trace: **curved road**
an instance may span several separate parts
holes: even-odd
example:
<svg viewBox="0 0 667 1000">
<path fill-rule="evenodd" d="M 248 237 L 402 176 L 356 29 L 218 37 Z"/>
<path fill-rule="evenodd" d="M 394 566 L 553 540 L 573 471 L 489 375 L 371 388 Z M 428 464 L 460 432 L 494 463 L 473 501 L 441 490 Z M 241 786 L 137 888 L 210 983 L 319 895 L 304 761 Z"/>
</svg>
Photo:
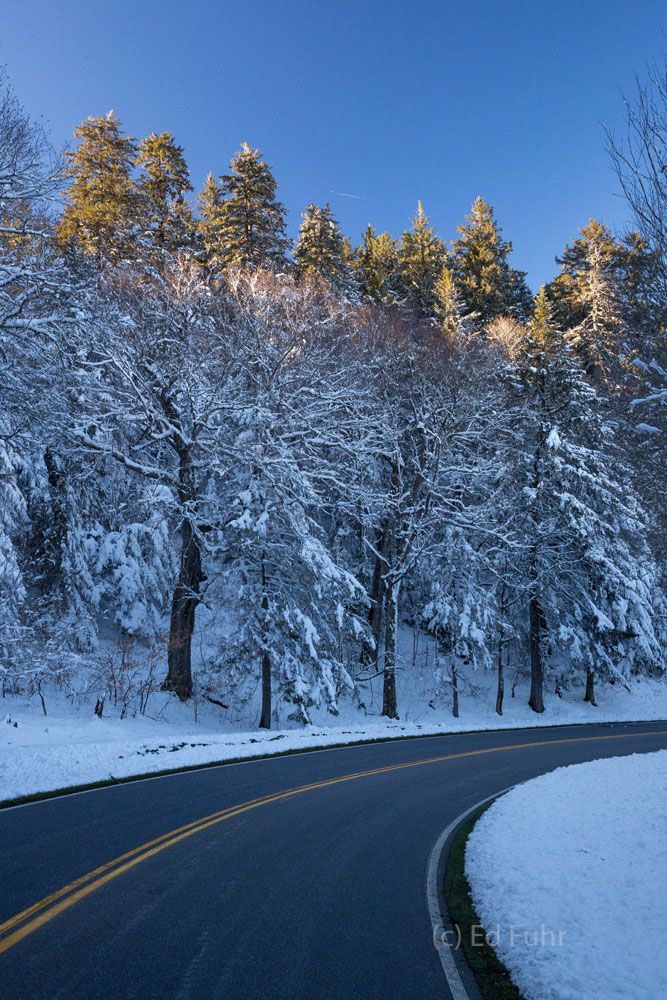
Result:
<svg viewBox="0 0 667 1000">
<path fill-rule="evenodd" d="M 112 1000 L 263 1000 L 425 1000 L 450 997 L 433 939 L 425 895 L 425 874 L 430 851 L 441 831 L 465 809 L 498 790 L 567 763 L 667 748 L 667 723 L 638 723 L 440 736 L 331 750 L 224 766 L 107 788 L 0 811 L 0 993 L 5 1000 Z"/>
</svg>

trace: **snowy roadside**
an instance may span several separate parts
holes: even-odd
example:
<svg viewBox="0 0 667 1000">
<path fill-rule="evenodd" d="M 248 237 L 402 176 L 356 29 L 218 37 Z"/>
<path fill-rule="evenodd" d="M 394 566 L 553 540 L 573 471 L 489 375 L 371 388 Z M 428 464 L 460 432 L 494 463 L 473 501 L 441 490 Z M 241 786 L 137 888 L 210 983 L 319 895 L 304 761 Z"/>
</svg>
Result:
<svg viewBox="0 0 667 1000">
<path fill-rule="evenodd" d="M 478 916 L 493 945 L 526 1000 L 653 1000 L 667 996 L 667 970 L 663 940 L 667 917 L 667 751 L 601 760 L 562 768 L 519 786 L 492 805 L 475 826 L 466 848 L 466 872 Z"/>
<path fill-rule="evenodd" d="M 562 700 L 552 699 L 541 717 L 532 712 L 522 699 L 506 699 L 506 712 L 501 718 L 492 710 L 489 696 L 462 697 L 460 719 L 455 719 L 443 708 L 434 712 L 422 698 L 409 702 L 405 693 L 406 717 L 394 723 L 349 707 L 332 723 L 332 716 L 323 715 L 314 726 L 259 731 L 246 724 L 222 720 L 211 705 L 205 706 L 196 724 L 191 712 L 168 695 L 160 718 L 96 718 L 90 711 L 75 713 L 67 702 L 49 704 L 49 714 L 44 717 L 38 703 L 6 697 L 0 704 L 0 800 L 71 786 L 206 763 L 329 745 L 402 736 L 418 736 L 476 730 L 667 718 L 667 684 L 642 680 L 629 692 L 614 688 L 600 689 L 597 709 L 581 702 L 581 692 L 568 693 Z"/>
</svg>

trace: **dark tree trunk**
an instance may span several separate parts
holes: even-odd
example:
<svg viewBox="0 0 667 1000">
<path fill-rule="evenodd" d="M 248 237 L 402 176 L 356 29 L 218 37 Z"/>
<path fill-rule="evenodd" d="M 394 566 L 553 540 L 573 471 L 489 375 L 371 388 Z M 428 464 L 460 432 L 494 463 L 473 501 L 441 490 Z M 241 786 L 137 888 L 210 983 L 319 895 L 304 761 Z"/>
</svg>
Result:
<svg viewBox="0 0 667 1000">
<path fill-rule="evenodd" d="M 163 690 L 173 691 L 182 700 L 187 700 L 192 693 L 191 652 L 192 637 L 194 630 L 196 608 L 199 601 L 199 589 L 203 578 L 200 548 L 193 523 L 186 517 L 181 524 L 181 555 L 178 579 L 172 601 L 168 655 L 168 674 L 162 686 Z"/>
<path fill-rule="evenodd" d="M 271 666 L 270 653 L 265 649 L 262 654 L 262 707 L 259 728 L 271 729 L 272 693 Z"/>
<path fill-rule="evenodd" d="M 587 668 L 586 687 L 584 701 L 589 703 L 593 706 L 597 705 L 595 698 L 595 684 L 594 675 L 591 669 Z"/>
<path fill-rule="evenodd" d="M 504 688 L 503 653 L 504 644 L 501 637 L 498 641 L 497 676 L 497 692 L 496 705 L 495 709 L 498 715 L 502 717 L 503 711 Z"/>
<path fill-rule="evenodd" d="M 459 718 L 459 704 L 458 679 L 455 659 L 452 656 L 451 665 L 452 695 L 452 713 L 454 718 Z"/>
<path fill-rule="evenodd" d="M 536 597 L 531 597 L 529 607 L 530 647 L 531 677 L 531 689 L 529 701 L 529 705 L 534 712 L 539 713 L 544 712 L 543 691 L 543 669 L 541 645 L 541 629 L 543 617 L 539 601 Z"/>
<path fill-rule="evenodd" d="M 379 660 L 382 614 L 384 591 L 384 573 L 386 568 L 385 555 L 385 540 L 386 532 L 383 528 L 378 533 L 376 541 L 376 550 L 378 554 L 375 558 L 370 597 L 371 602 L 368 614 L 369 625 L 376 649 L 372 650 L 369 643 L 363 641 L 360 656 L 360 661 L 365 667 L 374 661 L 377 669 Z"/>
<path fill-rule="evenodd" d="M 265 647 L 262 652 L 262 707 L 259 728 L 271 729 L 272 696 L 271 662 L 270 651 Z M 264 622 L 264 640 L 267 640 L 266 630 L 269 605 L 268 595 L 266 591 L 266 575 L 264 554 L 262 554 L 261 562 L 262 596 L 262 606 Z"/>
<path fill-rule="evenodd" d="M 502 626 L 499 631 L 498 642 L 497 667 L 497 693 L 495 710 L 500 717 L 503 713 L 504 689 L 504 677 L 503 662 L 504 644 L 503 639 L 504 629 Z M 504 564 L 502 588 L 501 589 L 499 611 L 504 618 L 506 607 L 506 588 L 505 576 L 507 573 L 507 559 L 505 559 Z"/>
<path fill-rule="evenodd" d="M 383 681 L 383 703 L 382 716 L 398 720 L 395 675 L 398 608 L 398 593 L 400 585 L 388 581 L 385 586 L 385 643 Z"/>
<path fill-rule="evenodd" d="M 51 448 L 47 447 L 43 457 L 48 479 L 50 500 L 49 511 L 49 523 L 44 525 L 37 551 L 37 559 L 40 565 L 41 577 L 41 586 L 47 591 L 62 581 L 62 560 L 67 531 L 66 488 L 65 477 L 58 458 Z"/>
</svg>

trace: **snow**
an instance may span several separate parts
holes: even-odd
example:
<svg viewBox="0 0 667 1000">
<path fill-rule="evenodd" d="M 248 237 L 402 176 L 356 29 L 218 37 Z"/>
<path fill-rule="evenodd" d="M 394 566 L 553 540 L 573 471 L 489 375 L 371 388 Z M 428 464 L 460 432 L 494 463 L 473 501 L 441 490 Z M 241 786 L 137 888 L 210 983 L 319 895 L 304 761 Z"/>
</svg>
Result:
<svg viewBox="0 0 667 1000">
<path fill-rule="evenodd" d="M 667 750 L 608 759 L 562 768 L 515 788 L 493 804 L 474 827 L 466 849 L 466 871 L 476 909 L 489 938 L 526 1000 L 656 1000 L 667 995 L 667 967 L 664 950 L 664 929 L 667 925 Z"/>
<path fill-rule="evenodd" d="M 553 427 L 549 433 L 546 440 L 546 446 L 554 450 L 558 450 L 561 444 L 561 440 L 560 436 L 556 427 Z"/>
<path fill-rule="evenodd" d="M 654 434 L 662 434 L 661 430 L 655 426 L 644 423 L 639 423 L 635 426 L 637 430 L 645 433 Z"/>
<path fill-rule="evenodd" d="M 39 699 L 6 695 L 0 702 L 0 800 L 80 784 L 212 762 L 375 739 L 469 731 L 596 722 L 661 719 L 667 717 L 667 682 L 644 679 L 632 681 L 628 692 L 619 686 L 597 685 L 598 708 L 585 704 L 581 686 L 563 692 L 562 700 L 547 693 L 545 714 L 538 716 L 527 707 L 528 677 L 521 678 L 514 700 L 507 691 L 503 717 L 494 712 L 494 676 L 481 672 L 459 673 L 460 718 L 454 719 L 445 699 L 434 700 L 431 674 L 407 666 L 396 675 L 400 721 L 388 721 L 380 715 L 382 695 L 381 676 L 364 686 L 364 706 L 341 699 L 339 717 L 322 710 L 313 713 L 313 725 L 303 726 L 287 720 L 289 705 L 273 730 L 258 730 L 254 707 L 242 716 L 199 699 L 182 705 L 175 696 L 160 692 L 152 694 L 146 715 L 119 717 L 121 711 L 106 707 L 103 719 L 94 716 L 89 702 L 78 710 L 69 698 L 51 691 L 44 692 L 48 715 L 44 716 Z"/>
</svg>

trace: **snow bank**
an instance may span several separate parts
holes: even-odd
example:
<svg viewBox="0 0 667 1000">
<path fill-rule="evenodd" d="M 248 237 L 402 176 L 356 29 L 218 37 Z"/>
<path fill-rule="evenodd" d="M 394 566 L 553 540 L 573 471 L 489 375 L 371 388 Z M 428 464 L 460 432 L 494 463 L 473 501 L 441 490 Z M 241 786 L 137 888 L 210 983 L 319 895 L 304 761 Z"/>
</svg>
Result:
<svg viewBox="0 0 667 1000">
<path fill-rule="evenodd" d="M 667 719 L 667 682 L 637 679 L 630 691 L 599 685 L 597 709 L 584 703 L 582 689 L 565 693 L 562 699 L 549 697 L 545 714 L 538 716 L 526 706 L 527 693 L 523 690 L 505 700 L 505 714 L 500 718 L 493 709 L 492 676 L 480 675 L 477 694 L 461 691 L 461 715 L 455 720 L 444 706 L 431 708 L 428 683 L 421 689 L 417 673 L 399 678 L 399 705 L 402 721 L 388 722 L 379 715 L 381 697 L 369 702 L 367 714 L 355 706 L 343 706 L 338 719 L 322 712 L 315 725 L 304 727 L 287 722 L 268 732 L 256 730 L 256 719 L 236 717 L 207 703 L 199 706 L 198 722 L 194 722 L 192 706 L 181 704 L 173 695 L 155 694 L 151 701 L 150 715 L 131 718 L 95 718 L 90 708 L 77 711 L 66 698 L 47 697 L 48 716 L 43 715 L 37 698 L 7 697 L 0 701 L 0 800 L 91 782 L 212 762 L 364 740 L 476 730 L 593 722 Z"/>
<path fill-rule="evenodd" d="M 477 912 L 490 939 L 526 1000 L 658 1000 L 667 996 L 667 964 L 663 937 L 667 923 L 667 750 L 654 753 L 601 760 L 559 769 L 516 788 L 494 804 L 474 827 L 466 849 L 466 870 Z"/>
</svg>

